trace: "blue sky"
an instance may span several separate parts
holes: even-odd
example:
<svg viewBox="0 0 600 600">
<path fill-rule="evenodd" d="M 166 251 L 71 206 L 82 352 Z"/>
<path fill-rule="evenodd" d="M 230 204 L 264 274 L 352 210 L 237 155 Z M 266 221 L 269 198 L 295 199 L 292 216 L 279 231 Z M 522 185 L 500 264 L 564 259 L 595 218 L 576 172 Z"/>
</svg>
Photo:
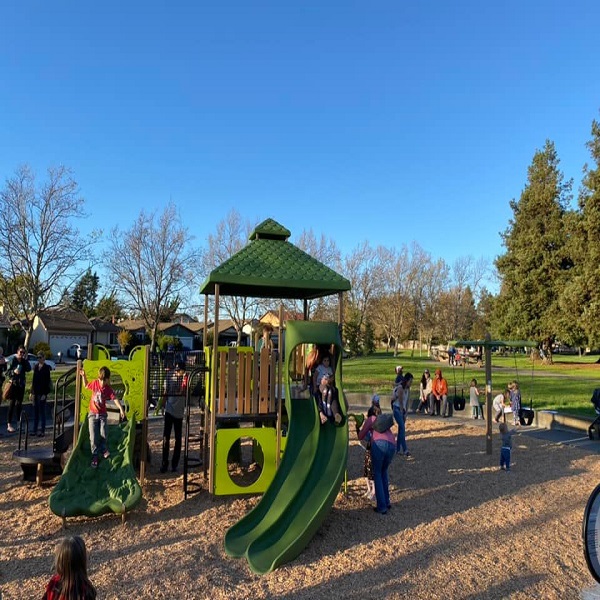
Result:
<svg viewBox="0 0 600 600">
<path fill-rule="evenodd" d="M 564 174 L 579 186 L 592 120 L 600 118 L 597 29 L 600 13 L 598 0 L 482 2 L 478 1 L 294 1 L 96 2 L 7 0 L 0 6 L 0 176 L 3 183 L 23 163 L 31 165 L 41 176 L 48 166 L 64 164 L 73 170 L 90 216 L 81 230 L 129 228 L 141 210 L 159 210 L 173 199 L 200 246 L 232 207 L 253 223 L 272 216 L 298 236 L 304 228 L 332 237 L 345 254 L 366 239 L 371 245 L 400 246 L 414 241 L 451 264 L 457 256 L 494 257 L 502 251 L 500 236 L 511 216 L 509 201 L 520 196 L 534 152 L 554 140 Z"/>
</svg>

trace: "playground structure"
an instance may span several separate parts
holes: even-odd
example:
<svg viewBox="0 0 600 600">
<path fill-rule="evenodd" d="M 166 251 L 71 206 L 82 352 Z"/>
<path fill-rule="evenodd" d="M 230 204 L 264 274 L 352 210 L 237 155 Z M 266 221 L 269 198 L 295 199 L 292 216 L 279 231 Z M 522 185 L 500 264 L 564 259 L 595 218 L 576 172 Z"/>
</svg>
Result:
<svg viewBox="0 0 600 600">
<path fill-rule="evenodd" d="M 214 331 L 218 332 L 220 295 L 303 300 L 304 320 L 283 322 L 283 307 L 279 310 L 278 350 L 218 346 L 218 335 L 214 336 L 212 347 L 205 347 L 201 362 L 187 371 L 183 483 L 185 496 L 206 487 L 212 495 L 264 494 L 257 506 L 226 534 L 225 549 L 230 556 L 246 556 L 252 570 L 264 574 L 299 555 L 327 516 L 344 480 L 348 448 L 347 407 L 342 389 L 342 351 L 341 328 L 344 292 L 351 288 L 347 280 L 288 242 L 289 231 L 269 218 L 254 229 L 249 244 L 211 273 L 201 290 L 205 295 L 205 333 L 208 325 L 208 295 L 215 295 Z M 72 435 L 73 451 L 49 500 L 50 509 L 64 520 L 75 515 L 95 516 L 112 512 L 124 516 L 141 501 L 146 468 L 149 403 L 161 395 L 165 376 L 164 365 L 153 366 L 148 347 L 137 347 L 126 361 L 112 361 L 106 348 L 95 346 L 88 358 L 69 371 L 62 386 L 75 385 L 72 425 L 63 432 L 65 437 Z M 78 370 L 83 367 L 89 380 L 95 379 L 101 366 L 109 366 L 113 380 L 118 377 L 128 421 L 108 425 L 109 458 L 101 460 L 97 469 L 90 469 L 90 446 L 86 420 L 91 394 L 82 388 Z M 320 423 L 317 405 L 304 386 L 305 358 L 313 344 L 330 349 L 344 420 L 340 426 Z M 308 300 L 338 294 L 338 322 L 308 321 Z M 249 455 L 258 476 L 249 483 L 236 481 L 229 469 L 233 456 L 241 462 L 242 455 Z M 191 389 L 199 387 L 199 409 L 192 420 Z M 134 450 L 136 438 L 139 442 L 139 483 L 136 477 Z M 201 486 L 194 478 L 194 470 L 200 467 L 208 486 Z M 67 419 L 56 414 L 55 427 Z"/>
<path fill-rule="evenodd" d="M 249 244 L 211 272 L 200 291 L 205 295 L 205 332 L 208 319 L 208 295 L 214 296 L 214 331 L 218 331 L 220 295 L 302 300 L 304 304 L 304 321 L 287 321 L 284 337 L 283 308 L 279 312 L 279 351 L 220 348 L 215 334 L 212 349 L 207 349 L 207 396 L 204 433 L 204 468 L 210 494 L 220 494 L 265 492 L 257 506 L 228 531 L 225 541 L 225 550 L 230 556 L 246 557 L 251 569 L 258 573 L 266 573 L 297 556 L 312 537 L 328 513 L 343 482 L 348 448 L 348 427 L 321 426 L 316 405 L 300 385 L 304 375 L 304 357 L 310 344 L 322 344 L 332 347 L 337 386 L 342 394 L 342 346 L 340 332 L 342 317 L 342 294 L 351 288 L 347 280 L 288 242 L 290 231 L 268 218 L 252 231 Z M 248 440 L 253 455 L 261 458 L 261 476 L 244 490 L 234 483 L 225 467 L 232 452 L 238 452 L 243 440 Z M 308 321 L 308 300 L 338 293 L 338 323 Z"/>
</svg>

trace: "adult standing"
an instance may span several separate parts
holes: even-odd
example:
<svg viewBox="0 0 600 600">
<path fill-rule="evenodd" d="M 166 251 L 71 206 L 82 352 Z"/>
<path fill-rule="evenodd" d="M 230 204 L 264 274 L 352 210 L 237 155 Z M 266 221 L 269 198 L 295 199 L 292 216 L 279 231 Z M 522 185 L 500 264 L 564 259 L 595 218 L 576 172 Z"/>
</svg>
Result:
<svg viewBox="0 0 600 600">
<path fill-rule="evenodd" d="M 494 420 L 498 423 L 502 417 L 504 420 L 505 399 L 508 395 L 508 391 L 504 391 L 504 392 L 496 395 L 493 400 L 492 406 L 494 414 Z"/>
<path fill-rule="evenodd" d="M 160 470 L 161 473 L 167 472 L 168 467 L 171 431 L 173 430 L 174 434 L 174 447 L 171 462 L 171 471 L 176 473 L 180 459 L 182 442 L 182 431 L 183 419 L 185 411 L 185 398 L 187 382 L 187 378 L 185 372 L 185 365 L 182 363 L 177 363 L 174 371 L 167 374 L 164 391 L 166 398 L 164 413 L 164 423 L 162 453 L 162 464 Z"/>
<path fill-rule="evenodd" d="M 381 419 L 386 415 L 377 416 L 373 415 L 366 418 L 359 432 L 358 436 L 359 440 L 363 440 L 369 432 L 372 432 L 371 445 L 371 452 L 372 468 L 377 506 L 373 509 L 380 514 L 386 514 L 391 507 L 389 495 L 389 483 L 388 470 L 395 453 L 395 439 L 391 429 L 393 423 L 393 419 L 389 419 L 389 426 L 383 431 L 378 431 L 374 426 L 375 422 L 378 418 Z"/>
<path fill-rule="evenodd" d="M 46 427 L 46 410 L 47 396 L 50 392 L 52 388 L 51 379 L 51 371 L 49 366 L 45 361 L 45 355 L 41 351 L 38 355 L 38 362 L 33 369 L 32 386 L 32 390 L 34 406 L 34 418 L 33 435 L 44 436 Z M 38 433 L 38 424 L 42 425 Z"/>
<path fill-rule="evenodd" d="M 431 401 L 432 385 L 433 383 L 428 369 L 425 369 L 420 381 L 419 390 L 419 405 L 416 412 L 424 412 L 428 415 Z"/>
<path fill-rule="evenodd" d="M 9 365 L 7 371 L 7 376 L 11 382 L 11 386 L 8 395 L 9 404 L 7 422 L 7 430 L 12 433 L 16 431 L 12 424 L 15 413 L 18 420 L 21 416 L 22 405 L 26 384 L 26 373 L 31 371 L 31 366 L 27 358 L 27 350 L 21 345 Z"/>
<path fill-rule="evenodd" d="M 408 457 L 412 454 L 408 450 L 406 442 L 406 430 L 405 426 L 408 403 L 408 399 L 413 378 L 412 374 L 407 373 L 402 382 L 395 387 L 392 403 L 392 409 L 394 418 L 398 426 L 398 431 L 396 441 L 396 454 L 401 453 Z"/>
</svg>

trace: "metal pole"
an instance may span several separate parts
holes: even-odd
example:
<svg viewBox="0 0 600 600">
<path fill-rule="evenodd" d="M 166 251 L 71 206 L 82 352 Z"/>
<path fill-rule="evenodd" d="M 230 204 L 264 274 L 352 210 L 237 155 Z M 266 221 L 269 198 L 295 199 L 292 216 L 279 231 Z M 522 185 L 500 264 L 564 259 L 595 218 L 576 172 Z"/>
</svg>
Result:
<svg viewBox="0 0 600 600">
<path fill-rule="evenodd" d="M 490 455 L 492 454 L 492 382 L 491 349 L 491 337 L 488 332 L 485 337 L 484 352 L 485 350 L 485 368 L 486 390 L 486 410 L 487 414 L 486 441 L 486 453 Z"/>
</svg>

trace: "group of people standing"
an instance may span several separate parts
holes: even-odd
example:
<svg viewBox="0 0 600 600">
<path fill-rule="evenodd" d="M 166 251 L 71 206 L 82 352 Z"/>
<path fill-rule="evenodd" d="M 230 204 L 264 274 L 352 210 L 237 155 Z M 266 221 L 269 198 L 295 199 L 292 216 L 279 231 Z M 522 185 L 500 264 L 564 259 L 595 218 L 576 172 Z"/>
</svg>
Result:
<svg viewBox="0 0 600 600">
<path fill-rule="evenodd" d="M 26 391 L 26 381 L 27 373 L 32 371 L 25 346 L 19 346 L 16 354 L 8 362 L 4 356 L 2 347 L 0 350 L 0 382 L 2 386 L 2 400 L 8 401 L 7 431 L 12 434 L 16 429 L 13 424 L 19 420 L 21 416 L 23 402 Z M 44 352 L 40 352 L 37 356 L 38 361 L 33 368 L 33 373 L 30 391 L 30 397 L 34 407 L 33 435 L 44 437 L 46 428 L 46 410 L 47 398 L 51 391 L 52 387 L 50 366 L 46 363 Z"/>
</svg>

